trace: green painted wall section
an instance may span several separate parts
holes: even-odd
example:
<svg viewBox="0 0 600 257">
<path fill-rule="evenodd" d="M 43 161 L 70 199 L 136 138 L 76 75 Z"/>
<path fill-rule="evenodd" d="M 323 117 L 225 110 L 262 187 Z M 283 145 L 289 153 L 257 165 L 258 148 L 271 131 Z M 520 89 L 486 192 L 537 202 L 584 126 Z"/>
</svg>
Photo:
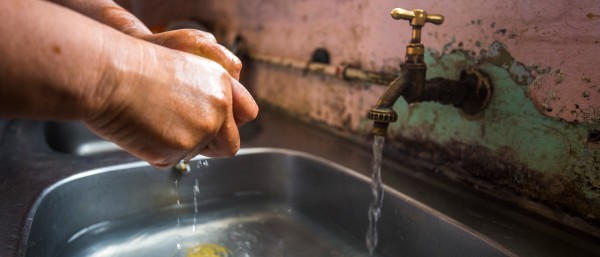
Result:
<svg viewBox="0 0 600 257">
<path fill-rule="evenodd" d="M 456 142 L 485 147 L 493 153 L 505 155 L 509 153 L 516 163 L 520 163 L 544 176 L 558 177 L 580 189 L 589 204 L 588 208 L 600 208 L 600 148 L 597 143 L 587 141 L 590 131 L 598 128 L 598 123 L 588 124 L 573 124 L 541 115 L 527 95 L 528 86 L 535 78 L 529 76 L 528 68 L 511 59 L 506 49 L 495 42 L 484 56 L 474 56 L 462 51 L 457 51 L 441 54 L 433 50 L 428 50 L 426 56 L 428 67 L 428 78 L 440 77 L 457 79 L 461 70 L 468 66 L 474 66 L 486 72 L 490 77 L 494 86 L 494 92 L 492 100 L 485 112 L 473 117 L 462 114 L 458 109 L 431 102 L 414 104 L 410 106 L 401 98 L 393 108 L 399 113 L 399 121 L 390 125 L 389 133 L 391 138 L 420 138 L 433 141 L 441 145 L 451 144 Z M 547 188 L 548 192 L 562 191 L 560 188 Z M 549 187 L 562 187 L 553 182 Z M 530 185 L 537 187 L 546 185 Z"/>
</svg>

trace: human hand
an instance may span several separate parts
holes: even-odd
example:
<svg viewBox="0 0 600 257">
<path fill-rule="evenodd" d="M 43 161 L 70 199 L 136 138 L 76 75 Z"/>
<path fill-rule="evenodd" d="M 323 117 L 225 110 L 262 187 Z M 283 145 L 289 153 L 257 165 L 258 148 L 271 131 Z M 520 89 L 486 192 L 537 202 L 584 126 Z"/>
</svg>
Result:
<svg viewBox="0 0 600 257">
<path fill-rule="evenodd" d="M 242 66 L 242 62 L 235 55 L 222 45 L 218 44 L 214 36 L 210 33 L 198 30 L 190 29 L 180 29 L 153 34 L 139 34 L 134 36 L 147 41 L 169 48 L 201 56 L 219 63 L 231 76 L 238 80 Z"/>
<path fill-rule="evenodd" d="M 116 143 L 124 149 L 158 167 L 164 168 L 175 165 L 180 159 L 189 159 L 200 153 L 209 156 L 230 156 L 236 153 L 240 145 L 237 126 L 254 119 L 258 111 L 258 107 L 246 89 L 218 63 L 205 58 L 173 50 L 133 38 L 45 1 L 0 1 L 0 33 L 10 35 L 12 40 L 0 42 L 0 54 L 5 61 L 0 63 L 0 114 L 11 117 L 84 121 L 90 129 L 102 137 Z M 111 0 L 84 1 L 72 0 L 56 0 L 90 15 L 103 8 L 116 15 L 125 13 L 120 9 L 111 8 Z M 151 33 L 136 25 L 142 23 L 130 15 L 130 19 L 107 19 L 123 32 L 128 31 L 129 35 Z M 168 45 L 187 46 L 177 40 L 163 41 Z M 208 35 L 203 36 L 209 39 L 200 42 L 209 46 L 216 44 Z M 230 71 L 233 66 L 226 64 Z M 38 47 L 31 48 L 32 43 Z M 197 39 L 202 36 L 191 36 Z M 17 27 L 29 28 L 24 30 Z"/>
<path fill-rule="evenodd" d="M 217 43 L 214 36 L 207 32 L 191 29 L 183 29 L 154 34 L 136 17 L 128 11 L 118 5 L 112 0 L 95 0 L 91 1 L 71 0 L 50 0 L 77 11 L 98 21 L 131 36 L 169 48 L 186 52 L 210 59 L 222 65 L 229 73 L 233 77 L 239 80 L 239 76 L 242 65 L 241 61 L 232 53 L 224 47 Z"/>
<path fill-rule="evenodd" d="M 215 37 L 210 33 L 193 29 L 180 29 L 155 34 L 145 33 L 134 34 L 133 36 L 161 46 L 176 50 L 185 52 L 204 57 L 218 63 L 235 79 L 239 80 L 240 73 L 242 68 L 242 63 L 238 57 L 216 41 Z M 252 98 L 246 89 L 240 83 L 233 83 L 233 96 L 234 104 L 239 101 L 246 101 L 239 98 Z M 238 127 L 247 122 L 236 118 L 236 123 Z M 246 111 L 242 109 L 241 111 Z"/>
<path fill-rule="evenodd" d="M 240 146 L 238 126 L 255 118 L 259 109 L 252 97 L 245 88 L 229 75 L 219 64 L 201 57 L 153 46 L 155 54 L 145 54 L 145 59 L 141 60 L 138 68 L 123 67 L 116 64 L 111 66 L 106 77 L 109 81 L 105 84 L 117 84 L 116 88 L 104 89 L 113 91 L 97 114 L 86 121 L 87 126 L 100 136 L 116 143 L 129 152 L 160 168 L 171 167 L 182 159 L 190 159 L 199 154 L 218 157 L 235 155 Z"/>
</svg>

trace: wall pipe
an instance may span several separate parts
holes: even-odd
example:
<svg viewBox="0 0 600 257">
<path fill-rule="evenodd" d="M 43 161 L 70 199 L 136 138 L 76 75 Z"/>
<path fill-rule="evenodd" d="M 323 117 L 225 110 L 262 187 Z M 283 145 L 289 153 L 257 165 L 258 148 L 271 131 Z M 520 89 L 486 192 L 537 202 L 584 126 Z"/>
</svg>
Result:
<svg viewBox="0 0 600 257">
<path fill-rule="evenodd" d="M 397 74 L 390 74 L 368 71 L 346 65 L 333 65 L 315 62 L 308 62 L 295 60 L 259 54 L 250 54 L 251 59 L 260 63 L 265 63 L 285 67 L 306 71 L 318 74 L 322 74 L 332 76 L 340 79 L 352 81 L 361 81 L 373 83 L 375 84 L 386 85 L 393 81 L 396 78 Z"/>
</svg>

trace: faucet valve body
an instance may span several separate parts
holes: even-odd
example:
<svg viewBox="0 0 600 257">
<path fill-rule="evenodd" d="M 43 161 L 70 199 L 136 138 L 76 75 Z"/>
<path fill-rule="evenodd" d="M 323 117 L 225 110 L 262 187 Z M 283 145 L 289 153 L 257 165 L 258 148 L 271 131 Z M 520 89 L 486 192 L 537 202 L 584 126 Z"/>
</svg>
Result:
<svg viewBox="0 0 600 257">
<path fill-rule="evenodd" d="M 404 63 L 400 65 L 401 69 L 398 77 L 389 85 L 384 94 L 379 100 L 375 108 L 371 109 L 368 114 L 368 118 L 374 121 L 372 133 L 376 135 L 385 136 L 389 123 L 397 121 L 398 116 L 393 109 L 394 104 L 401 95 L 409 103 L 427 101 L 433 101 L 445 104 L 451 104 L 460 109 L 466 114 L 471 115 L 481 112 L 488 104 L 491 99 L 492 91 L 492 85 L 488 76 L 483 72 L 473 68 L 469 68 L 461 73 L 460 80 L 456 81 L 440 78 L 435 78 L 426 82 L 426 74 L 427 66 L 424 61 L 425 48 L 421 41 L 421 34 L 422 28 L 427 22 L 439 25 L 444 22 L 444 16 L 437 14 L 429 14 L 423 10 L 417 9 L 410 11 L 399 8 L 394 8 L 391 13 L 392 18 L 399 20 L 408 20 L 412 29 L 411 42 L 407 45 Z"/>
</svg>

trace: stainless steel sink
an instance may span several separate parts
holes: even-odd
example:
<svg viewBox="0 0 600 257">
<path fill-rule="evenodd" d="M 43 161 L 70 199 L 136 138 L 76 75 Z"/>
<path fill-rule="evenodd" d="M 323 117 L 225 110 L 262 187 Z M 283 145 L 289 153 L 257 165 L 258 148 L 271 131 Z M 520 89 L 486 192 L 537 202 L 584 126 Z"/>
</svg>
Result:
<svg viewBox="0 0 600 257">
<path fill-rule="evenodd" d="M 368 223 L 367 210 L 371 199 L 370 180 L 359 173 L 314 156 L 294 151 L 266 148 L 241 149 L 236 157 L 225 159 L 195 159 L 192 163 L 192 173 L 185 175 L 153 169 L 143 162 L 107 167 L 83 172 L 58 182 L 45 190 L 35 203 L 29 216 L 31 222 L 26 230 L 25 256 L 187 256 L 264 256 L 368 256 L 364 241 Z M 390 188 L 386 188 L 379 228 L 379 243 L 375 256 L 507 256 L 513 255 L 492 241 L 472 231 L 467 227 Z M 219 253 L 223 255 L 193 255 L 190 251 Z"/>
</svg>

